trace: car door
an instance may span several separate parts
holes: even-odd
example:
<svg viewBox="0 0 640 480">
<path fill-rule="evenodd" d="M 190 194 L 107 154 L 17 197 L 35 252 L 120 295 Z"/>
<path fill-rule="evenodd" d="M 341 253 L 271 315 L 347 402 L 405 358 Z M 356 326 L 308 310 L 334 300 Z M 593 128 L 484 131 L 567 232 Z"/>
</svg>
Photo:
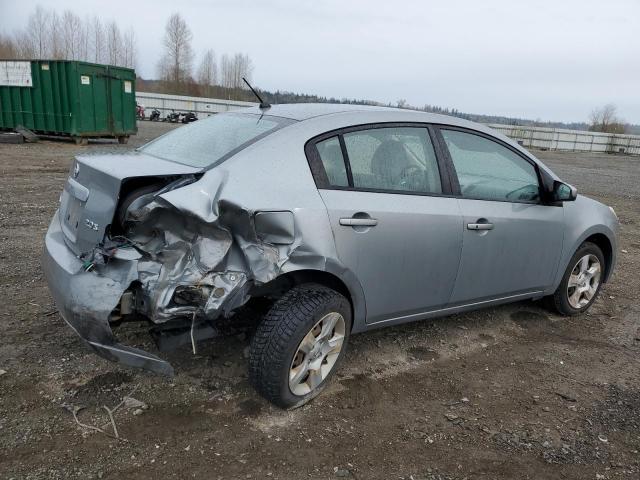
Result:
<svg viewBox="0 0 640 480">
<path fill-rule="evenodd" d="M 563 236 L 563 207 L 542 203 L 538 170 L 534 162 L 509 146 L 490 136 L 473 131 L 443 127 L 439 130 L 459 185 L 459 203 L 464 225 L 462 254 L 459 271 L 451 299 L 452 306 L 504 297 L 515 297 L 541 291 L 553 282 L 562 248 Z"/>
<path fill-rule="evenodd" d="M 375 323 L 403 317 L 408 320 L 422 312 L 439 308 L 447 304 L 453 288 L 459 263 L 462 240 L 461 218 L 456 198 L 451 197 L 448 176 L 441 174 L 427 126 L 402 125 L 368 126 L 349 129 L 317 139 L 308 153 L 321 196 L 328 210 L 338 255 L 345 267 L 355 273 L 363 288 L 367 312 L 367 323 Z"/>
</svg>

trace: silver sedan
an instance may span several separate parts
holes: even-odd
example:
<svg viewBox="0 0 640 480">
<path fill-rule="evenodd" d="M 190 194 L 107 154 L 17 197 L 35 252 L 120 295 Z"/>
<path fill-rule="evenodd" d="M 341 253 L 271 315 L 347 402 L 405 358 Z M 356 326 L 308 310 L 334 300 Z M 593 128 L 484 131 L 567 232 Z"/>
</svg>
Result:
<svg viewBox="0 0 640 480">
<path fill-rule="evenodd" d="M 544 299 L 562 315 L 578 315 L 589 308 L 612 273 L 616 259 L 618 221 L 613 209 L 579 194 L 521 146 L 486 127 L 456 118 L 389 108 L 323 104 L 263 106 L 215 116 L 177 129 L 130 154 L 78 156 L 72 165 L 57 212 L 47 232 L 43 264 L 48 283 L 63 318 L 95 352 L 111 360 L 169 375 L 174 369 L 158 355 L 119 343 L 114 333 L 121 322 L 147 321 L 161 349 L 189 342 L 195 353 L 198 341 L 215 335 L 221 326 L 240 322 L 246 308 L 265 312 L 252 337 L 249 371 L 250 381 L 263 396 L 285 409 L 301 405 L 320 393 L 343 358 L 351 333 L 525 299 Z"/>
</svg>

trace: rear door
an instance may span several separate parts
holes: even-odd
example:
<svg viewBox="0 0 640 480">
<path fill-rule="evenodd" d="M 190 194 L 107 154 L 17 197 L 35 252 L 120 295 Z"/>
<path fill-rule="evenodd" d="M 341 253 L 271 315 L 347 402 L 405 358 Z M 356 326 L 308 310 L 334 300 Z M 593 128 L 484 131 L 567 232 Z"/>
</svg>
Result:
<svg viewBox="0 0 640 480">
<path fill-rule="evenodd" d="M 542 204 L 539 176 L 535 163 L 507 145 L 492 137 L 474 131 L 442 127 L 440 139 L 445 145 L 458 181 L 460 196 L 459 203 L 464 225 L 462 256 L 459 272 L 451 298 L 452 305 L 463 304 L 504 297 L 515 297 L 541 291 L 553 282 L 563 242 L 563 207 Z"/>
<path fill-rule="evenodd" d="M 367 324 L 404 317 L 408 320 L 424 312 L 446 306 L 452 291 L 459 263 L 462 238 L 462 222 L 456 199 L 451 197 L 448 176 L 443 174 L 436 158 L 429 130 L 425 125 L 387 125 L 381 126 L 364 126 L 326 135 L 307 146 L 307 154 L 322 197 L 328 210 L 339 258 L 346 267 L 356 274 L 364 290 L 367 312 Z"/>
</svg>

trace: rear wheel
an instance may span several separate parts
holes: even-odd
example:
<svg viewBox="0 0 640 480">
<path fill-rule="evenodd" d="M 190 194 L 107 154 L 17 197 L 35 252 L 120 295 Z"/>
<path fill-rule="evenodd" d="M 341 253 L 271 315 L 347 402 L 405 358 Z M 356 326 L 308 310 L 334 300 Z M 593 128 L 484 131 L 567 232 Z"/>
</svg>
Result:
<svg viewBox="0 0 640 480">
<path fill-rule="evenodd" d="M 584 312 L 593 304 L 601 288 L 605 265 L 604 255 L 598 246 L 586 241 L 576 252 L 569 263 L 562 280 L 555 293 L 548 299 L 554 309 L 563 315 L 576 315 Z"/>
<path fill-rule="evenodd" d="M 127 144 L 128 142 L 129 136 L 119 136 L 117 139 L 119 144 Z"/>
<path fill-rule="evenodd" d="M 303 405 L 322 391 L 344 356 L 351 326 L 351 311 L 349 303 L 345 297 L 333 290 L 317 284 L 303 284 L 293 288 L 276 302 L 260 324 L 252 340 L 249 368 L 249 379 L 259 393 L 273 403 L 282 408 L 293 408 Z"/>
</svg>

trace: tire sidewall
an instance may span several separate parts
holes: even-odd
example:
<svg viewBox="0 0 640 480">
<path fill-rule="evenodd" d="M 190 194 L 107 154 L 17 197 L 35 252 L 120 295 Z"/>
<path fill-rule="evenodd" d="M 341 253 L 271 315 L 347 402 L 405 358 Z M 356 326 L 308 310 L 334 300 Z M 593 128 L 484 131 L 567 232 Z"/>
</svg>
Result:
<svg viewBox="0 0 640 480">
<path fill-rule="evenodd" d="M 575 252 L 569 263 L 556 293 L 556 300 L 563 311 L 570 315 L 576 315 L 587 311 L 591 306 L 598 296 L 602 287 L 606 266 L 604 256 L 600 248 L 596 245 L 592 243 L 585 243 Z M 581 308 L 577 309 L 571 306 L 568 300 L 568 284 L 570 276 L 579 259 L 589 254 L 595 255 L 599 260 L 601 268 L 601 277 L 596 291 L 591 300 L 586 305 Z"/>
</svg>

